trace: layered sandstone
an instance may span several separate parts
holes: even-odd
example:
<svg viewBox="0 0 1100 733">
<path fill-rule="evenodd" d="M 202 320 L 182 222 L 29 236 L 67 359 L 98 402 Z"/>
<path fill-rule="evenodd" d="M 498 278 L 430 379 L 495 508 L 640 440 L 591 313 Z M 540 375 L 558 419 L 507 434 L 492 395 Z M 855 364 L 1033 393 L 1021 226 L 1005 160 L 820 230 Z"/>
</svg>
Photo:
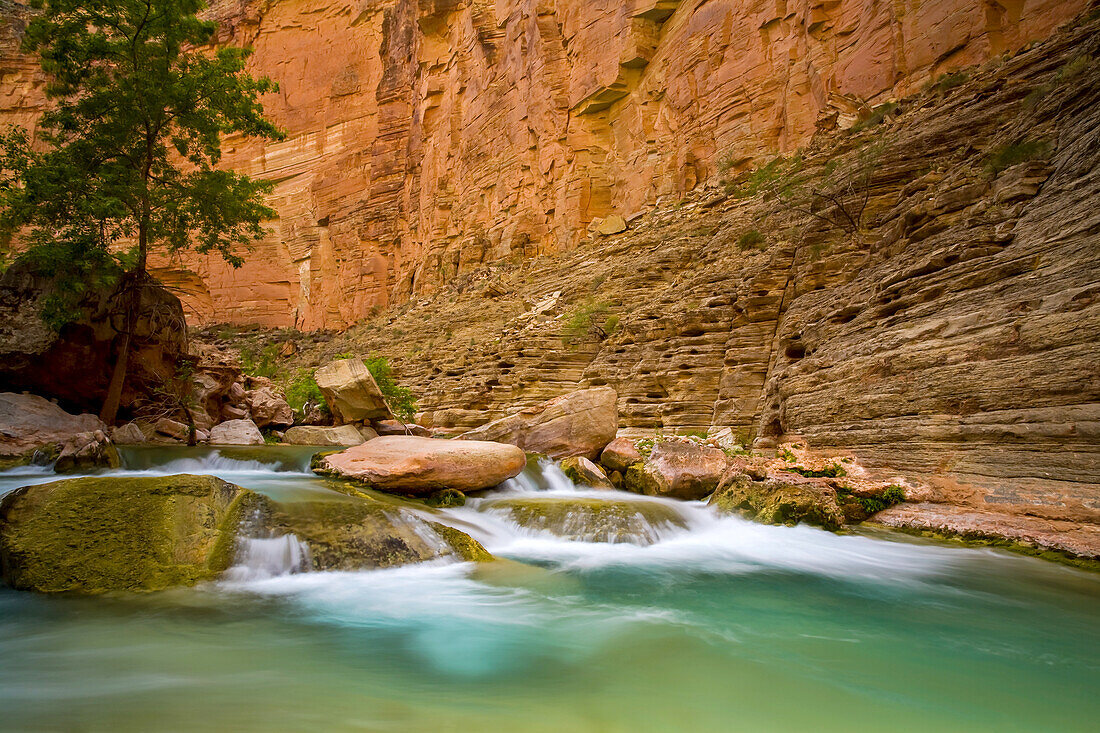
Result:
<svg viewBox="0 0 1100 733">
<path fill-rule="evenodd" d="M 636 431 L 732 428 L 743 441 L 797 438 L 830 450 L 848 450 L 873 470 L 926 482 L 926 497 L 1061 520 L 1100 520 L 1100 215 L 1100 19 L 1095 18 L 1009 59 L 970 70 L 968 78 L 900 100 L 899 108 L 864 130 L 822 132 L 802 155 L 795 175 L 778 174 L 756 193 L 710 181 L 684 201 L 635 220 L 627 232 L 594 239 L 569 252 L 522 263 L 491 265 L 453 279 L 434 296 L 395 308 L 316 351 L 315 362 L 341 351 L 384 354 L 420 398 L 420 421 L 437 429 L 461 430 L 582 387 L 611 386 L 617 391 L 620 427 Z M 856 232 L 823 220 L 837 213 L 833 206 L 784 197 L 784 186 L 834 195 L 860 219 Z"/>
<path fill-rule="evenodd" d="M 253 46 L 252 69 L 278 80 L 282 90 L 264 101 L 271 115 L 289 134 L 275 145 L 228 140 L 226 165 L 277 181 L 271 232 L 238 271 L 213 258 L 189 256 L 178 262 L 161 262 L 160 277 L 185 293 L 193 322 L 225 321 L 305 328 L 344 328 L 383 306 L 433 292 L 454 277 L 490 263 L 570 250 L 606 219 L 624 220 L 693 189 L 713 174 L 720 159 L 744 167 L 770 152 L 787 152 L 805 144 L 819 125 L 848 124 L 872 104 L 911 93 L 933 78 L 1045 37 L 1088 4 L 1087 0 L 901 0 L 783 0 L 765 3 L 735 0 L 215 0 L 209 13 L 222 24 L 222 41 Z M 5 0 L 0 28 L 0 122 L 31 124 L 42 102 L 35 65 L 15 51 L 25 12 Z"/>
</svg>

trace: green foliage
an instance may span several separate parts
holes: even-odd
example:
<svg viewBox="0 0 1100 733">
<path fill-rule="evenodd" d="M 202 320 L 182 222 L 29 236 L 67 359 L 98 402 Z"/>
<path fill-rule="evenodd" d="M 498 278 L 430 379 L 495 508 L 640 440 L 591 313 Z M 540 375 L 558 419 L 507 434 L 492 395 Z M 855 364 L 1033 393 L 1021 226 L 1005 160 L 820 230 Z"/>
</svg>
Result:
<svg viewBox="0 0 1100 733">
<path fill-rule="evenodd" d="M 934 93 L 945 93 L 950 90 L 963 85 L 970 79 L 970 73 L 964 70 L 959 70 L 954 72 L 943 74 L 936 81 L 930 85 L 929 89 Z"/>
<path fill-rule="evenodd" d="M 778 452 L 779 457 L 786 462 L 791 463 L 797 461 L 797 456 L 791 451 L 787 448 L 783 446 Z"/>
<path fill-rule="evenodd" d="M 835 463 L 818 470 L 809 469 L 799 466 L 795 466 L 784 469 L 810 478 L 836 478 L 846 476 L 847 472 L 840 463 Z"/>
<path fill-rule="evenodd" d="M 743 173 L 726 183 L 726 192 L 735 198 L 749 198 L 761 192 L 770 190 L 777 181 L 784 177 L 790 177 L 797 173 L 802 167 L 802 157 L 797 155 L 789 159 L 782 156 L 776 157 L 764 165 L 749 172 Z"/>
<path fill-rule="evenodd" d="M 247 346 L 241 349 L 240 358 L 242 369 L 246 375 L 257 377 L 274 378 L 279 372 L 278 357 L 278 344 L 271 344 L 261 349 L 257 349 L 251 346 Z"/>
<path fill-rule="evenodd" d="M 747 250 L 753 249 L 758 250 L 762 250 L 766 248 L 766 238 L 758 229 L 752 229 L 741 235 L 737 242 L 738 249 Z"/>
<path fill-rule="evenodd" d="M 52 245 L 35 242 L 18 259 L 36 275 L 51 278 L 51 290 L 42 299 L 41 319 L 52 329 L 58 332 L 65 325 L 74 321 L 80 314 L 82 304 L 96 298 L 99 294 L 114 290 L 122 275 L 122 268 L 117 257 L 106 251 L 97 249 L 85 251 L 77 244 L 67 241 L 60 241 Z"/>
<path fill-rule="evenodd" d="M 1008 168 L 1023 162 L 1048 158 L 1051 151 L 1050 143 L 1045 140 L 1028 140 L 1024 139 L 1015 143 L 999 146 L 988 153 L 985 160 L 985 167 L 988 173 L 995 177 Z"/>
<path fill-rule="evenodd" d="M 575 308 L 563 326 L 563 342 L 567 345 L 575 344 L 593 334 L 604 338 L 617 330 L 619 326 L 619 317 L 610 313 L 610 303 L 590 300 Z"/>
<path fill-rule="evenodd" d="M 850 128 L 851 132 L 855 133 L 881 124 L 898 110 L 898 104 L 894 102 L 888 102 L 874 108 L 870 117 L 857 123 Z"/>
<path fill-rule="evenodd" d="M 297 413 L 302 414 L 307 403 L 318 404 L 323 411 L 327 413 L 329 409 L 311 371 L 303 368 L 299 370 L 284 387 L 284 392 L 287 402 Z"/>
<path fill-rule="evenodd" d="M 45 90 L 52 103 L 37 123 L 35 146 L 25 131 L 14 127 L 0 136 L 0 228 L 9 235 L 27 226 L 31 245 L 64 247 L 71 257 L 96 259 L 122 241 L 137 240 L 138 252 L 126 269 L 144 272 L 149 247 L 219 253 L 233 265 L 241 264 L 240 250 L 265 233 L 261 223 L 275 214 L 262 201 L 271 184 L 219 168 L 222 137 L 235 134 L 280 140 L 282 133 L 264 117 L 259 97 L 278 88 L 271 80 L 251 77 L 245 70 L 249 50 L 228 46 L 211 51 L 217 24 L 197 17 L 206 5 L 200 0 L 33 0 L 30 5 L 38 11 L 25 32 L 22 51 L 37 54 L 48 81 Z"/>
<path fill-rule="evenodd" d="M 870 516 L 905 501 L 904 490 L 899 486 L 891 485 L 878 497 L 855 496 L 848 487 L 837 488 L 838 499 L 843 503 L 855 502 L 859 505 L 863 513 Z"/>
<path fill-rule="evenodd" d="M 396 415 L 404 420 L 411 420 L 417 409 L 417 403 L 412 391 L 408 388 L 397 384 L 393 377 L 391 365 L 385 357 L 374 356 L 363 361 L 372 375 L 391 409 Z"/>
</svg>

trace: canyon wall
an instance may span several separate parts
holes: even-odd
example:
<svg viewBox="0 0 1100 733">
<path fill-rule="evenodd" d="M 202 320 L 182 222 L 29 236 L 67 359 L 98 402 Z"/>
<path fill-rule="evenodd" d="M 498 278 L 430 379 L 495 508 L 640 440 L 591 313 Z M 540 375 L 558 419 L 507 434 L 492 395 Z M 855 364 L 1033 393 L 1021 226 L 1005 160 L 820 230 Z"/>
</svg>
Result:
<svg viewBox="0 0 1100 733">
<path fill-rule="evenodd" d="M 875 103 L 911 93 L 940 75 L 1043 38 L 1087 5 L 1085 0 L 295 0 L 214 0 L 209 13 L 221 23 L 221 42 L 253 46 L 252 70 L 278 80 L 282 90 L 265 101 L 268 110 L 289 136 L 276 144 L 228 140 L 226 165 L 277 181 L 271 234 L 237 271 L 211 256 L 159 262 L 161 278 L 180 290 L 195 322 L 238 322 L 303 328 L 343 328 L 390 304 L 431 293 L 451 278 L 489 262 L 521 259 L 572 249 L 609 215 L 631 220 L 661 202 L 678 198 L 714 174 L 719 160 L 741 169 L 770 154 L 798 149 L 818 128 L 849 123 Z M 24 12 L 9 0 L 3 0 L 0 30 L 0 122 L 31 123 L 42 102 L 35 67 L 16 52 Z"/>
</svg>

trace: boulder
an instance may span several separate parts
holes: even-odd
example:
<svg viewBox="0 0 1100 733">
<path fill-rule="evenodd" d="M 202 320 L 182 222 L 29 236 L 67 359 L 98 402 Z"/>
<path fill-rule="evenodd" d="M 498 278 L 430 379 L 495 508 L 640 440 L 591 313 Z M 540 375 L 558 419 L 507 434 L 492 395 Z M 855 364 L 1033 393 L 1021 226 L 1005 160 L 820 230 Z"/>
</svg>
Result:
<svg viewBox="0 0 1100 733">
<path fill-rule="evenodd" d="M 248 419 L 238 419 L 224 422 L 213 427 L 210 432 L 209 440 L 212 445 L 261 445 L 265 443 L 263 435 L 253 421 Z"/>
<path fill-rule="evenodd" d="M 167 418 L 160 418 L 155 425 L 155 433 L 180 441 L 188 442 L 190 434 L 190 428 L 186 425 L 178 421 Z"/>
<path fill-rule="evenodd" d="M 624 474 L 624 486 L 627 490 L 653 496 L 664 496 L 687 500 L 697 500 L 705 497 L 715 490 L 727 467 L 727 456 L 721 449 L 675 440 L 658 441 L 648 458 L 642 463 L 634 463 Z"/>
<path fill-rule="evenodd" d="M 211 476 L 181 476 L 161 477 L 91 477 L 71 479 L 17 489 L 0 500 L 0 574 L 11 587 L 24 591 L 97 593 L 122 590 L 157 590 L 211 579 L 230 565 L 244 497 L 251 493 Z"/>
<path fill-rule="evenodd" d="M 565 458 L 561 462 L 561 469 L 568 478 L 576 484 L 593 488 L 610 489 L 614 488 L 601 468 L 590 460 L 582 456 Z"/>
<path fill-rule="evenodd" d="M 659 540 L 663 531 L 686 528 L 686 522 L 671 503 L 646 500 L 543 497 L 493 499 L 482 504 L 481 510 L 504 516 L 526 528 L 544 531 L 571 540 L 595 542 L 651 544 Z"/>
<path fill-rule="evenodd" d="M 111 429 L 111 438 L 114 443 L 118 445 L 138 444 L 146 442 L 146 438 L 144 433 L 136 423 L 131 422 Z"/>
<path fill-rule="evenodd" d="M 149 397 L 153 387 L 165 384 L 166 376 L 182 373 L 181 366 L 188 360 L 186 323 L 180 300 L 151 276 L 126 275 L 116 278 L 108 272 L 117 283 L 113 289 L 88 288 L 70 310 L 71 320 L 59 329 L 47 324 L 43 318 L 59 290 L 55 267 L 50 272 L 38 271 L 32 263 L 17 260 L 0 277 L 0 391 L 28 392 L 58 399 L 68 410 L 98 413 L 105 399 L 113 369 L 117 337 L 116 325 L 124 321 L 121 310 L 128 298 L 120 297 L 123 290 L 135 289 L 140 293 L 139 316 L 133 335 L 128 374 L 121 397 L 123 411 L 134 409 Z"/>
<path fill-rule="evenodd" d="M 121 464 L 118 451 L 103 431 L 77 433 L 64 441 L 54 467 L 57 473 L 69 473 L 98 468 L 118 468 Z"/>
<path fill-rule="evenodd" d="M 611 214 L 600 222 L 596 228 L 596 232 L 602 235 L 607 236 L 623 232 L 627 229 L 627 225 L 623 217 L 617 214 Z"/>
<path fill-rule="evenodd" d="M 617 471 L 622 473 L 635 463 L 641 462 L 645 459 L 635 445 L 635 441 L 631 438 L 617 437 L 604 448 L 600 455 L 599 461 L 607 470 L 612 472 Z"/>
<path fill-rule="evenodd" d="M 513 444 L 528 452 L 541 453 L 557 459 L 573 456 L 582 456 L 594 460 L 615 437 L 618 422 L 617 393 L 610 386 L 576 391 L 520 411 L 467 432 L 458 437 L 462 440 L 486 440 Z"/>
<path fill-rule="evenodd" d="M 284 436 L 284 442 L 296 445 L 334 446 L 349 447 L 359 445 L 364 442 L 361 432 L 354 425 L 343 425 L 334 427 L 304 426 L 296 426 L 287 430 Z"/>
<path fill-rule="evenodd" d="M 361 442 L 365 442 L 373 439 L 379 437 L 379 435 L 373 428 L 364 425 L 357 428 L 362 438 Z"/>
<path fill-rule="evenodd" d="M 765 524 L 795 525 L 801 523 L 811 524 L 831 530 L 838 530 L 845 521 L 835 491 L 821 481 L 792 475 L 783 478 L 770 476 L 761 481 L 754 480 L 747 474 L 733 468 L 723 479 L 719 487 L 710 498 L 709 505 L 728 513 L 737 513 Z"/>
<path fill-rule="evenodd" d="M 392 500 L 384 502 L 365 495 L 323 494 L 306 500 L 279 502 L 209 476 L 182 475 L 163 477 L 84 477 L 17 489 L 0 499 L 0 576 L 14 589 L 47 592 L 155 591 L 214 579 L 230 568 L 229 577 L 248 577 L 254 571 L 353 570 L 386 567 L 441 558 L 476 561 L 493 559 L 480 544 L 461 531 L 423 518 Z M 297 567 L 271 567 L 271 541 L 299 550 Z"/>
<path fill-rule="evenodd" d="M 519 474 L 526 464 L 526 454 L 516 446 L 482 441 L 452 441 L 410 436 L 383 436 L 344 451 L 326 456 L 317 463 L 319 472 L 362 481 L 379 490 L 410 495 L 427 496 L 441 489 L 450 488 L 465 492 L 481 490 L 495 486 Z"/>
<path fill-rule="evenodd" d="M 218 416 L 220 421 L 251 419 L 249 410 L 244 407 L 226 403 L 222 405 Z"/>
<path fill-rule="evenodd" d="M 397 420 L 376 420 L 371 423 L 373 428 L 379 436 L 396 435 L 411 435 L 423 437 L 430 437 L 431 433 L 428 428 L 422 426 L 415 423 L 403 423 Z"/>
<path fill-rule="evenodd" d="M 391 419 L 393 416 L 371 373 L 361 359 L 341 359 L 329 363 L 316 370 L 314 378 L 324 397 L 336 424 L 378 419 Z"/>
<path fill-rule="evenodd" d="M 0 394 L 0 457 L 14 457 L 28 455 L 36 451 L 42 451 L 56 455 L 65 441 L 79 433 L 107 432 L 107 427 L 96 416 L 88 414 L 72 415 L 48 400 L 38 396 L 5 392 Z"/>
<path fill-rule="evenodd" d="M 271 426 L 276 427 L 286 427 L 294 424 L 294 412 L 282 394 L 278 392 L 276 388 L 271 386 L 265 386 L 247 392 L 247 400 L 250 407 L 251 418 L 259 428 Z"/>
</svg>

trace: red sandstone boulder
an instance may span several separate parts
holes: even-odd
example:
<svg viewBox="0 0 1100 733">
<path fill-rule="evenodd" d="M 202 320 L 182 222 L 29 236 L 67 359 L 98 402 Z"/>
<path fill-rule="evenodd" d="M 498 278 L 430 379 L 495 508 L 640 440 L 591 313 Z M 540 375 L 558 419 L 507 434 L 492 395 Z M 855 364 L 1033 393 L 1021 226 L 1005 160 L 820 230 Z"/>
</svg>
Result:
<svg viewBox="0 0 1100 733">
<path fill-rule="evenodd" d="M 248 392 L 246 396 L 250 408 L 251 418 L 259 428 L 270 426 L 277 427 L 286 427 L 294 424 L 294 412 L 282 394 L 274 386 L 263 386 Z"/>
<path fill-rule="evenodd" d="M 284 442 L 296 445 L 335 446 L 351 447 L 359 445 L 365 441 L 366 437 L 352 424 L 332 427 L 312 426 L 296 426 L 287 430 L 284 436 Z"/>
<path fill-rule="evenodd" d="M 410 436 L 384 436 L 320 459 L 318 472 L 366 482 L 378 490 L 411 495 L 428 495 L 442 489 L 455 489 L 465 492 L 491 488 L 519 474 L 527 463 L 525 453 L 515 446 L 485 441 L 452 441 Z"/>
<path fill-rule="evenodd" d="M 487 440 L 513 444 L 529 452 L 542 453 L 554 458 L 577 456 L 595 459 L 603 448 L 614 439 L 618 428 L 617 393 L 610 386 L 576 391 L 525 409 L 462 434 L 459 440 Z"/>
<path fill-rule="evenodd" d="M 625 488 L 636 493 L 690 500 L 702 499 L 714 491 L 726 470 L 728 458 L 721 449 L 675 440 L 659 441 L 644 463 L 636 463 L 627 470 L 624 477 Z"/>
<path fill-rule="evenodd" d="M 610 442 L 603 450 L 600 455 L 600 464 L 611 472 L 618 471 L 622 473 L 635 463 L 641 462 L 645 459 L 636 447 L 634 439 L 619 437 Z"/>
<path fill-rule="evenodd" d="M 393 416 L 376 382 L 364 363 L 359 359 L 338 359 L 323 366 L 316 370 L 314 378 L 324 397 L 336 424 L 378 419 L 391 419 Z"/>
<path fill-rule="evenodd" d="M 48 400 L 35 395 L 8 393 L 0 393 L 0 457 L 12 457 L 43 449 L 58 449 L 60 445 L 73 436 L 80 433 L 106 432 L 107 428 L 96 416 L 88 414 L 72 415 Z"/>
<path fill-rule="evenodd" d="M 253 421 L 248 419 L 239 419 L 223 422 L 213 427 L 210 432 L 209 443 L 216 445 L 261 445 L 265 443 L 263 435 Z"/>
</svg>

